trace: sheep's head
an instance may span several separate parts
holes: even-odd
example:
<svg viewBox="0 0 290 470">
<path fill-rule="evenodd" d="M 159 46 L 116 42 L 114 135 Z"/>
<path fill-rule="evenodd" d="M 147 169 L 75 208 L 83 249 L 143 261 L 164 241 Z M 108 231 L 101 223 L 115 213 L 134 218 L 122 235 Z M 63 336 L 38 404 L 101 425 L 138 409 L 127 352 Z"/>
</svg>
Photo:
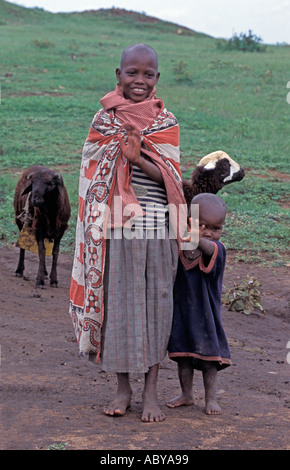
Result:
<svg viewBox="0 0 290 470">
<path fill-rule="evenodd" d="M 50 198 L 55 197 L 55 195 L 62 194 L 63 185 L 63 181 L 62 176 L 58 173 L 46 168 L 38 169 L 28 174 L 26 178 L 27 178 L 28 185 L 23 192 L 22 195 L 27 194 L 31 192 L 30 200 L 32 205 L 36 207 L 41 207 L 49 202 Z"/>
<path fill-rule="evenodd" d="M 187 180 L 183 180 L 183 186 L 185 198 L 189 206 L 191 203 L 191 199 L 197 194 L 206 192 L 215 194 L 219 191 L 226 185 L 243 179 L 245 175 L 244 171 L 237 162 L 236 162 L 223 151 L 216 151 L 202 158 L 193 172 L 191 176 L 191 181 Z"/>
<path fill-rule="evenodd" d="M 202 167 L 204 172 L 210 171 L 214 173 L 216 179 L 220 185 L 220 189 L 225 185 L 229 184 L 236 181 L 240 181 L 245 177 L 245 173 L 238 163 L 233 160 L 229 155 L 222 151 L 217 151 L 203 157 L 198 164 L 198 167 Z"/>
</svg>

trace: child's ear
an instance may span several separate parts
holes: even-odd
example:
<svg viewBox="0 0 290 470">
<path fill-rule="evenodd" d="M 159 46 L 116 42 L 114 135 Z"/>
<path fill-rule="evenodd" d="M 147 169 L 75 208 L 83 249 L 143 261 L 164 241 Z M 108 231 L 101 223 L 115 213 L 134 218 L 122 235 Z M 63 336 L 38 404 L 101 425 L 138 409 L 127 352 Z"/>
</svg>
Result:
<svg viewBox="0 0 290 470">
<path fill-rule="evenodd" d="M 120 68 L 116 68 L 116 77 L 119 82 L 121 79 L 121 69 Z"/>
</svg>

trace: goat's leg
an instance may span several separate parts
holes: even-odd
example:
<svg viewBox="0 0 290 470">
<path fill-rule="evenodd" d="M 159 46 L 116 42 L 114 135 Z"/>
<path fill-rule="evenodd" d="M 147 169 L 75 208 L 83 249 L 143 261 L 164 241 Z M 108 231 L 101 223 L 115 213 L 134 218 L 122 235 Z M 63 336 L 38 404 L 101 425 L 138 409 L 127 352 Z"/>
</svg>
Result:
<svg viewBox="0 0 290 470">
<path fill-rule="evenodd" d="M 58 287 L 57 272 L 57 263 L 58 259 L 60 242 L 61 238 L 59 237 L 54 240 L 54 243 L 52 257 L 52 266 L 50 276 L 50 285 L 57 288 Z"/>
<path fill-rule="evenodd" d="M 43 238 L 42 238 L 37 241 L 38 243 L 39 264 L 38 268 L 38 272 L 36 280 L 36 286 L 39 287 L 44 287 L 45 283 L 45 279 L 47 271 L 46 270 L 46 266 L 45 262 L 46 252 Z"/>
<path fill-rule="evenodd" d="M 17 277 L 21 277 L 23 276 L 24 268 L 25 250 L 21 248 L 20 247 L 19 259 L 17 268 L 16 273 L 15 271 Z"/>
</svg>

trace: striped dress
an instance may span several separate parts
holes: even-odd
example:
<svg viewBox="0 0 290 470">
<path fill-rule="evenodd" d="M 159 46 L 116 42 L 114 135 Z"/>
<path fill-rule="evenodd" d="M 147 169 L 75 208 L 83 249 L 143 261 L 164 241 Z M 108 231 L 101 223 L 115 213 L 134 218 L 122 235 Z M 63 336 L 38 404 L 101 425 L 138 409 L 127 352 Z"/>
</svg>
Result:
<svg viewBox="0 0 290 470">
<path fill-rule="evenodd" d="M 141 216 L 134 219 L 135 223 L 134 224 L 135 228 L 146 229 L 154 229 L 161 228 L 168 224 L 168 215 L 167 198 L 165 188 L 149 178 L 144 172 L 137 167 L 133 166 L 132 186 L 137 199 L 145 213 L 143 217 Z"/>
</svg>

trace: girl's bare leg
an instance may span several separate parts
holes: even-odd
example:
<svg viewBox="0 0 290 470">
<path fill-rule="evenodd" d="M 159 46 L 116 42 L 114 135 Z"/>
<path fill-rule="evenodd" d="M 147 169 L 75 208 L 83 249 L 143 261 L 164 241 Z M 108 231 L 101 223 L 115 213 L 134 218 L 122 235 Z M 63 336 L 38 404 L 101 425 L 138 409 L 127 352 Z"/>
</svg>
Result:
<svg viewBox="0 0 290 470">
<path fill-rule="evenodd" d="M 117 395 L 115 399 L 109 406 L 104 408 L 105 414 L 112 416 L 123 416 L 128 408 L 130 407 L 131 402 L 132 390 L 129 381 L 129 373 L 117 373 L 118 383 Z"/>
<path fill-rule="evenodd" d="M 204 385 L 205 393 L 205 405 L 206 409 L 205 410 L 206 414 L 217 415 L 221 414 L 221 409 L 218 404 L 216 399 L 217 379 L 217 368 L 215 364 L 216 363 L 204 361 L 203 376 Z"/>
<path fill-rule="evenodd" d="M 178 359 L 178 373 L 181 389 L 181 394 L 178 396 L 170 400 L 167 404 L 168 407 L 172 408 L 184 405 L 190 405 L 194 404 L 193 394 L 192 390 L 193 378 L 193 374 L 194 372 L 192 358 L 188 357 L 183 357 Z"/>
<path fill-rule="evenodd" d="M 150 370 L 145 375 L 145 382 L 143 394 L 143 411 L 141 420 L 144 422 L 159 422 L 164 420 L 165 416 L 158 406 L 157 399 L 157 383 L 159 367 L 159 364 L 157 364 L 148 369 Z"/>
</svg>

